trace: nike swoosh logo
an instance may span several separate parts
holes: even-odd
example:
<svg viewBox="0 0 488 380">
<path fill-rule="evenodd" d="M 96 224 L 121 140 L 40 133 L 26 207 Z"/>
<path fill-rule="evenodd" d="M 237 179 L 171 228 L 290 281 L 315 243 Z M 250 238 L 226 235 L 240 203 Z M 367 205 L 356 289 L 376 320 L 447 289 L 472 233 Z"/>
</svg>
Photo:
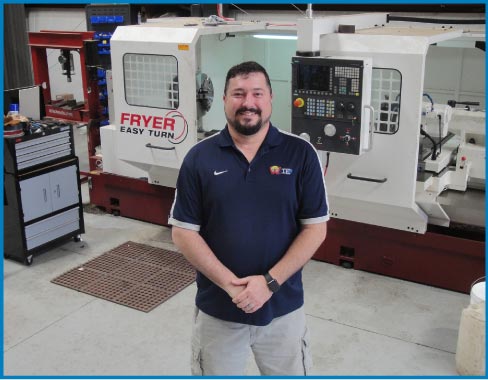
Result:
<svg viewBox="0 0 488 380">
<path fill-rule="evenodd" d="M 229 170 L 225 170 L 223 171 L 219 171 L 221 172 L 214 171 L 214 175 L 217 176 L 225 173 Z"/>
</svg>

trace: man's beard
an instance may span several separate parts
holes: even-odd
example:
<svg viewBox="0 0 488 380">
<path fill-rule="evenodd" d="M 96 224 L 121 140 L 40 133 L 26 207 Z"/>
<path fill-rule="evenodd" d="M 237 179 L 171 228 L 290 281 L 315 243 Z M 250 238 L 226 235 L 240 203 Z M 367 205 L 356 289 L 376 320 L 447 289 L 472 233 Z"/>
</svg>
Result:
<svg viewBox="0 0 488 380">
<path fill-rule="evenodd" d="M 254 108 L 248 108 L 242 107 L 236 111 L 236 116 L 232 123 L 233 126 L 238 133 L 242 135 L 249 136 L 256 134 L 262 127 L 263 124 L 261 116 L 261 110 Z M 260 117 L 254 125 L 248 125 L 250 124 L 245 125 L 241 123 L 237 120 L 237 115 L 240 113 L 248 112 L 246 111 L 253 112 Z"/>
</svg>

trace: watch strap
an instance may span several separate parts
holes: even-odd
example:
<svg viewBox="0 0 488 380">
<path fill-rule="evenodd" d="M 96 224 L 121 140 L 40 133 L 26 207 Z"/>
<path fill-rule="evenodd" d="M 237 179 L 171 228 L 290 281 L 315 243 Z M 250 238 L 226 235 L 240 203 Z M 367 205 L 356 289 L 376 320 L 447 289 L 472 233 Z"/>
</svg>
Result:
<svg viewBox="0 0 488 380">
<path fill-rule="evenodd" d="M 277 292 L 280 288 L 280 286 L 276 280 L 268 273 L 267 272 L 264 276 L 268 287 L 273 293 Z"/>
</svg>

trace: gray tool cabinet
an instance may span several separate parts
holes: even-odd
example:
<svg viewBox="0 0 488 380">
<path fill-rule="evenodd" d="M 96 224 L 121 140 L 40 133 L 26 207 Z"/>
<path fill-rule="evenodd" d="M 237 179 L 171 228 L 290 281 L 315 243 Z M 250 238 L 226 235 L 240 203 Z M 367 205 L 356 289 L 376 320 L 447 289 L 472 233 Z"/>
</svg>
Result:
<svg viewBox="0 0 488 380">
<path fill-rule="evenodd" d="M 4 256 L 22 262 L 27 265 L 32 264 L 33 256 L 62 241 L 69 238 L 79 241 L 84 229 L 78 158 L 75 156 L 72 125 L 56 125 L 38 132 L 14 138 L 4 138 Z"/>
</svg>

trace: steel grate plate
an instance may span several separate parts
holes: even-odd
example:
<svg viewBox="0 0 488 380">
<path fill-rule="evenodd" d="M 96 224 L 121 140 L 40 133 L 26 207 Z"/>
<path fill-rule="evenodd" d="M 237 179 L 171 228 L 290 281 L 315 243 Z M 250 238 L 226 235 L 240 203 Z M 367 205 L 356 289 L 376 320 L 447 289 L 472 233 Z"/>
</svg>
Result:
<svg viewBox="0 0 488 380">
<path fill-rule="evenodd" d="M 55 278 L 51 282 L 113 302 L 146 312 L 150 311 L 192 283 L 195 279 L 195 270 L 180 253 L 129 241 L 81 265 L 74 268 Z"/>
</svg>

